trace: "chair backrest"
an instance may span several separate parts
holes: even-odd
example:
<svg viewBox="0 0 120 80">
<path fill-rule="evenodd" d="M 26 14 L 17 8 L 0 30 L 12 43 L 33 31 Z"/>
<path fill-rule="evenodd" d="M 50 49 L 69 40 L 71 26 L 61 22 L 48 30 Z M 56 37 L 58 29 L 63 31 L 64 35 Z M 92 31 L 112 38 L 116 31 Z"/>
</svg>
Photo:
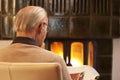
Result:
<svg viewBox="0 0 120 80">
<path fill-rule="evenodd" d="M 62 76 L 60 64 L 56 63 L 11 63 L 1 62 L 0 65 L 0 80 L 62 80 Z"/>
</svg>

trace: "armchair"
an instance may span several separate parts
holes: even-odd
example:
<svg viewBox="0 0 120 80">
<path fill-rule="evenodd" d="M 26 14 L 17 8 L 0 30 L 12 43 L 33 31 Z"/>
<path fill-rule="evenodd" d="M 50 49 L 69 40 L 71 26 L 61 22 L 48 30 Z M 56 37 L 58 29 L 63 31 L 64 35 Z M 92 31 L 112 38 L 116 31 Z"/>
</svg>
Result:
<svg viewBox="0 0 120 80">
<path fill-rule="evenodd" d="M 62 80 L 62 76 L 61 69 L 60 65 L 57 63 L 14 63 L 0 62 L 0 80 Z"/>
</svg>

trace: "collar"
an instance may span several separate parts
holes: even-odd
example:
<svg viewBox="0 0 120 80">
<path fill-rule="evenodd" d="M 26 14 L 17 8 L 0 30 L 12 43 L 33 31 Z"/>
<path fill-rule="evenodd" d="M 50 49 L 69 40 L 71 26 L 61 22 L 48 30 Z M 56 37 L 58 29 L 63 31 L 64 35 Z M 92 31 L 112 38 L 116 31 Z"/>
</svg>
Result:
<svg viewBox="0 0 120 80">
<path fill-rule="evenodd" d="M 12 44 L 16 43 L 20 43 L 32 45 L 39 46 L 38 44 L 34 39 L 26 37 L 17 37 L 13 40 Z"/>
</svg>

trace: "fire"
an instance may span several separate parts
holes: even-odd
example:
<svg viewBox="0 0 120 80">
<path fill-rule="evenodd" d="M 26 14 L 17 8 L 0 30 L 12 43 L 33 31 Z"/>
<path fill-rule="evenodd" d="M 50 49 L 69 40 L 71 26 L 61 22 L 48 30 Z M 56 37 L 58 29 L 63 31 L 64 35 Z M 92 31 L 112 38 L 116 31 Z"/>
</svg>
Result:
<svg viewBox="0 0 120 80">
<path fill-rule="evenodd" d="M 78 67 L 83 65 L 82 61 L 79 60 L 75 58 L 72 58 L 71 61 L 72 66 L 74 67 Z"/>
<path fill-rule="evenodd" d="M 88 47 L 88 65 L 93 66 L 94 62 L 94 50 L 93 43 L 91 42 L 89 42 Z"/>
<path fill-rule="evenodd" d="M 82 65 L 84 65 L 84 43 L 82 42 L 72 42 L 70 48 L 70 58 L 67 54 L 66 59 L 66 63 L 69 64 L 69 63 L 72 64 L 73 67 L 78 67 Z M 58 43 L 56 40 L 54 43 L 53 41 L 50 47 L 50 50 L 57 54 L 63 58 L 64 56 L 62 55 L 66 54 L 62 51 L 64 51 L 63 43 L 58 41 Z M 93 44 L 94 43 L 90 42 L 88 44 L 88 65 L 93 66 L 94 62 L 94 58 L 93 60 L 94 57 L 93 54 L 94 56 L 94 49 Z"/>
<path fill-rule="evenodd" d="M 71 45 L 71 63 L 73 67 L 77 67 L 83 65 L 84 58 L 82 57 L 84 57 L 83 50 L 83 43 L 79 42 L 73 42 Z"/>
<path fill-rule="evenodd" d="M 63 58 L 63 46 L 62 42 L 53 42 L 51 46 L 51 51 L 57 54 Z"/>
</svg>

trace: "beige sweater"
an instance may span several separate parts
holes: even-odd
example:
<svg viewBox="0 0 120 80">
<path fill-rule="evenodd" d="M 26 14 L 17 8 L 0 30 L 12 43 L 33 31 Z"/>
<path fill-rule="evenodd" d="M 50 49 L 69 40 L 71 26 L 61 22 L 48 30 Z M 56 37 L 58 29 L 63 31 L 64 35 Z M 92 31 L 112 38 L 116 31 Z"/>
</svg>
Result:
<svg viewBox="0 0 120 80">
<path fill-rule="evenodd" d="M 61 64 L 62 68 L 63 80 L 71 80 L 71 78 L 69 74 L 65 63 L 63 59 L 59 56 L 47 50 L 41 48 L 37 46 L 25 44 L 19 43 L 16 43 L 12 44 L 4 48 L 0 49 L 0 61 L 3 62 L 36 62 L 34 63 L 39 62 L 51 62 L 56 63 L 56 62 Z"/>
</svg>

